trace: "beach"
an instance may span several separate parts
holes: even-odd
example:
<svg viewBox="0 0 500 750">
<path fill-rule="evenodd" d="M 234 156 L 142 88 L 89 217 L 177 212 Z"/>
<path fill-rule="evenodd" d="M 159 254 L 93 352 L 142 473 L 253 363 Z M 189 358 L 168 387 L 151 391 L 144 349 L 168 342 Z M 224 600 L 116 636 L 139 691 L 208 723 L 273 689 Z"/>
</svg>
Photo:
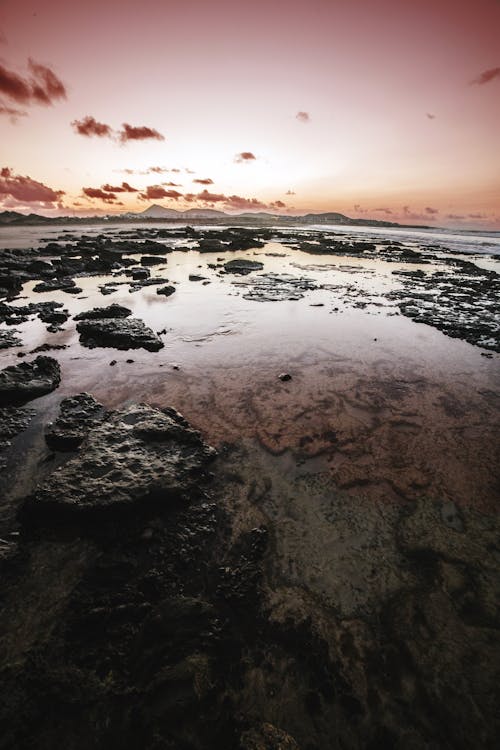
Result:
<svg viewBox="0 0 500 750">
<path fill-rule="evenodd" d="M 0 393 L 3 420 L 0 525 L 2 564 L 2 623 L 3 717 L 10 727 L 3 745 L 24 747 L 37 726 L 42 749 L 63 738 L 69 747 L 98 746 L 201 748 L 207 746 L 245 748 L 398 748 L 493 747 L 498 730 L 499 467 L 500 240 L 494 232 L 484 237 L 349 227 L 252 227 L 109 223 L 84 227 L 8 227 L 0 237 Z"/>
</svg>

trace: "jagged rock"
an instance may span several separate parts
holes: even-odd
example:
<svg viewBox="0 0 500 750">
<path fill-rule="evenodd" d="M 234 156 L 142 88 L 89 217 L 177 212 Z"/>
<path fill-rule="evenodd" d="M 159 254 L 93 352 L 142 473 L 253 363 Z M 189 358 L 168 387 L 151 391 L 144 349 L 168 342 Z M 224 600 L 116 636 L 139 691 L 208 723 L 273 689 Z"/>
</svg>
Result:
<svg viewBox="0 0 500 750">
<path fill-rule="evenodd" d="M 226 273 L 233 273 L 242 275 L 246 275 L 256 270 L 261 270 L 265 267 L 261 262 L 244 259 L 236 259 L 228 262 L 224 264 L 224 269 Z"/>
<path fill-rule="evenodd" d="M 64 291 L 73 294 L 81 293 L 81 288 L 77 287 L 74 280 L 70 278 L 57 278 L 55 279 L 47 280 L 36 284 L 33 289 L 34 292 L 47 292 L 57 290 Z"/>
<path fill-rule="evenodd" d="M 198 432 L 191 428 L 180 414 L 171 409 L 160 410 L 146 405 L 133 405 L 110 414 L 102 422 L 91 428 L 76 457 L 58 468 L 39 485 L 31 499 L 32 507 L 56 513 L 89 511 L 98 512 L 106 511 L 119 513 L 127 507 L 138 507 L 149 504 L 169 504 L 174 501 L 187 500 L 196 480 L 206 463 L 215 456 L 215 451 L 203 442 Z"/>
<path fill-rule="evenodd" d="M 35 413 L 33 409 L 22 407 L 6 406 L 0 408 L 0 453 L 10 446 L 10 440 L 27 427 L 32 418 Z M 0 455 L 0 469 L 4 468 L 6 463 L 4 457 Z"/>
<path fill-rule="evenodd" d="M 164 347 L 163 343 L 150 328 L 146 326 L 142 320 L 134 318 L 105 318 L 92 320 L 86 319 L 77 323 L 77 329 L 80 334 L 80 342 L 89 348 L 102 347 L 110 347 L 123 350 L 142 348 L 151 351 L 157 351 Z"/>
<path fill-rule="evenodd" d="M 71 397 L 66 398 L 61 402 L 59 414 L 56 420 L 48 425 L 45 432 L 45 438 L 49 447 L 56 450 L 65 451 L 75 450 L 82 443 L 88 432 L 99 421 L 103 419 L 105 414 L 103 406 L 95 400 L 93 396 L 87 393 L 82 393 Z"/>
<path fill-rule="evenodd" d="M 141 257 L 140 261 L 141 265 L 146 266 L 151 266 L 163 264 L 167 263 L 167 259 L 163 257 L 159 256 L 145 256 L 147 255 Z"/>
<path fill-rule="evenodd" d="M 23 362 L 17 365 L 7 367 L 0 372 L 0 405 L 10 405 L 23 403 L 47 394 L 57 388 L 60 382 L 60 367 L 58 361 L 48 356 L 39 356 L 30 363 Z"/>
<path fill-rule="evenodd" d="M 107 307 L 98 307 L 88 311 L 80 313 L 74 316 L 74 320 L 78 321 L 83 320 L 93 320 L 119 318 L 125 318 L 131 315 L 132 311 L 124 306 L 114 303 Z"/>
</svg>

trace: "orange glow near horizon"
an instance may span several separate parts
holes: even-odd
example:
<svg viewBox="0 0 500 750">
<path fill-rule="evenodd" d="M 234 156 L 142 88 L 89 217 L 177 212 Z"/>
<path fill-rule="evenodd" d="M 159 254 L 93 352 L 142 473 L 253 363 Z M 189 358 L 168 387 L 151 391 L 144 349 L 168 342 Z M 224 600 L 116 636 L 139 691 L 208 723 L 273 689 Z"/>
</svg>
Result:
<svg viewBox="0 0 500 750">
<path fill-rule="evenodd" d="M 447 226 L 500 229 L 500 150 L 498 142 L 500 115 L 500 4 L 498 0 L 459 1 L 335 0 L 283 0 L 236 3 L 225 0 L 187 0 L 183 2 L 87 0 L 83 5 L 56 0 L 5 0 L 0 3 L 0 134 L 1 144 L 0 210 L 61 214 L 93 215 L 140 211 L 155 203 L 180 210 L 205 207 L 236 213 L 252 209 L 293 214 L 335 210 L 353 217 Z"/>
</svg>

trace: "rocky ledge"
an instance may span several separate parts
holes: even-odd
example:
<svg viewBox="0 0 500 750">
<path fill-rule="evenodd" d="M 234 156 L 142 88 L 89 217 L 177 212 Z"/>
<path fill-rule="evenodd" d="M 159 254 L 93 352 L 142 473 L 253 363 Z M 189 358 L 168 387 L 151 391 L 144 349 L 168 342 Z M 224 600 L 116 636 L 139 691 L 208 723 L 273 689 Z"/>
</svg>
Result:
<svg viewBox="0 0 500 750">
<path fill-rule="evenodd" d="M 80 335 L 80 342 L 89 348 L 102 347 L 109 347 L 123 350 L 143 348 L 149 351 L 157 351 L 165 345 L 152 330 L 144 324 L 142 320 L 134 318 L 115 318 L 80 319 L 76 327 Z"/>
<path fill-rule="evenodd" d="M 9 406 L 21 404 L 44 395 L 56 389 L 60 382 L 60 365 L 54 358 L 40 355 L 30 363 L 23 362 L 17 365 L 10 366 L 0 371 L 0 406 Z"/>
<path fill-rule="evenodd" d="M 87 425 L 90 419 L 97 421 L 90 429 L 80 448 L 79 454 L 57 469 L 42 482 L 28 502 L 29 507 L 39 512 L 59 515 L 71 512 L 113 513 L 120 514 L 127 508 L 160 503 L 165 504 L 187 498 L 195 480 L 209 460 L 215 456 L 215 451 L 203 442 L 198 432 L 190 428 L 182 416 L 172 409 L 161 410 L 145 405 L 135 405 L 106 415 L 98 423 L 98 404 L 87 394 L 63 402 L 61 415 L 49 432 L 49 440 L 78 442 L 81 434 L 76 435 L 71 424 L 82 425 L 82 420 L 68 418 L 67 414 L 84 409 Z"/>
</svg>

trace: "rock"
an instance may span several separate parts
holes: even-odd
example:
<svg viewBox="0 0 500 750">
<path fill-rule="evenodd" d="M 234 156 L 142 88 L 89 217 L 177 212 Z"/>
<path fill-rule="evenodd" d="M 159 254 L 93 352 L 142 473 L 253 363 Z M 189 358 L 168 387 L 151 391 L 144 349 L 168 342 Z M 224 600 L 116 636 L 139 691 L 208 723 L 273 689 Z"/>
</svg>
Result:
<svg viewBox="0 0 500 750">
<path fill-rule="evenodd" d="M 243 733 L 241 737 L 240 750 L 300 750 L 299 746 L 292 736 L 268 723 L 264 723 L 258 728 L 253 728 Z"/>
<path fill-rule="evenodd" d="M 188 501 L 190 492 L 207 462 L 215 456 L 215 451 L 203 442 L 198 432 L 189 427 L 181 415 L 171 409 L 160 410 L 146 405 L 134 405 L 107 415 L 105 419 L 90 429 L 77 456 L 55 470 L 37 488 L 28 505 L 45 513 L 59 514 L 88 512 L 101 513 L 105 512 L 116 513 L 118 517 L 124 509 L 153 505 L 169 507 L 174 501 Z"/>
<path fill-rule="evenodd" d="M 143 348 L 149 351 L 156 351 L 163 348 L 164 344 L 142 320 L 134 318 L 105 318 L 92 320 L 82 320 L 77 323 L 77 329 L 80 334 L 80 342 L 89 348 L 102 347 L 110 347 L 122 350 Z"/>
<path fill-rule="evenodd" d="M 167 285 L 166 286 L 158 288 L 155 292 L 159 295 L 163 295 L 167 297 L 172 295 L 176 290 L 175 286 Z"/>
<path fill-rule="evenodd" d="M 69 314 L 67 311 L 62 311 L 51 310 L 39 313 L 39 318 L 42 322 L 57 326 L 67 321 Z"/>
<path fill-rule="evenodd" d="M 6 406 L 0 408 L 0 453 L 10 446 L 11 439 L 26 428 L 34 415 L 35 411 L 33 409 L 22 407 Z M 0 454 L 0 470 L 5 467 L 5 459 Z"/>
<path fill-rule="evenodd" d="M 23 403 L 47 394 L 57 388 L 60 382 L 60 367 L 58 361 L 48 356 L 39 356 L 30 363 L 23 362 L 17 365 L 7 367 L 0 372 L 0 405 L 11 405 Z"/>
<path fill-rule="evenodd" d="M 163 257 L 159 256 L 142 256 L 140 260 L 141 265 L 146 266 L 151 266 L 163 264 L 167 264 L 167 259 Z"/>
<path fill-rule="evenodd" d="M 287 382 L 291 380 L 292 378 L 292 376 L 288 373 L 283 372 L 278 376 L 281 382 Z"/>
<path fill-rule="evenodd" d="M 61 402 L 58 418 L 48 425 L 45 432 L 45 438 L 49 447 L 56 450 L 65 451 L 75 450 L 82 443 L 88 432 L 98 421 L 102 420 L 105 414 L 103 406 L 87 393 L 82 393 L 75 396 L 66 398 Z"/>
<path fill-rule="evenodd" d="M 82 290 L 76 286 L 74 279 L 63 277 L 44 281 L 36 284 L 33 289 L 34 292 L 47 292 L 57 290 L 68 292 L 73 294 L 82 292 Z"/>
<path fill-rule="evenodd" d="M 242 275 L 246 275 L 256 270 L 261 270 L 265 267 L 261 262 L 244 259 L 236 259 L 228 262 L 224 264 L 224 269 L 226 273 L 233 273 Z"/>
<path fill-rule="evenodd" d="M 117 318 L 125 318 L 131 315 L 132 311 L 125 307 L 115 303 L 114 303 L 107 307 L 97 308 L 84 312 L 82 312 L 74 316 L 74 320 L 78 321 L 83 320 L 93 320 Z"/>
<path fill-rule="evenodd" d="M 18 331 L 12 331 L 0 330 L 0 349 L 4 349 L 17 346 L 22 346 L 22 341 L 14 334 Z"/>
<path fill-rule="evenodd" d="M 190 274 L 189 276 L 189 280 L 193 282 L 203 281 L 206 280 L 206 277 L 200 275 L 194 274 Z"/>
</svg>

